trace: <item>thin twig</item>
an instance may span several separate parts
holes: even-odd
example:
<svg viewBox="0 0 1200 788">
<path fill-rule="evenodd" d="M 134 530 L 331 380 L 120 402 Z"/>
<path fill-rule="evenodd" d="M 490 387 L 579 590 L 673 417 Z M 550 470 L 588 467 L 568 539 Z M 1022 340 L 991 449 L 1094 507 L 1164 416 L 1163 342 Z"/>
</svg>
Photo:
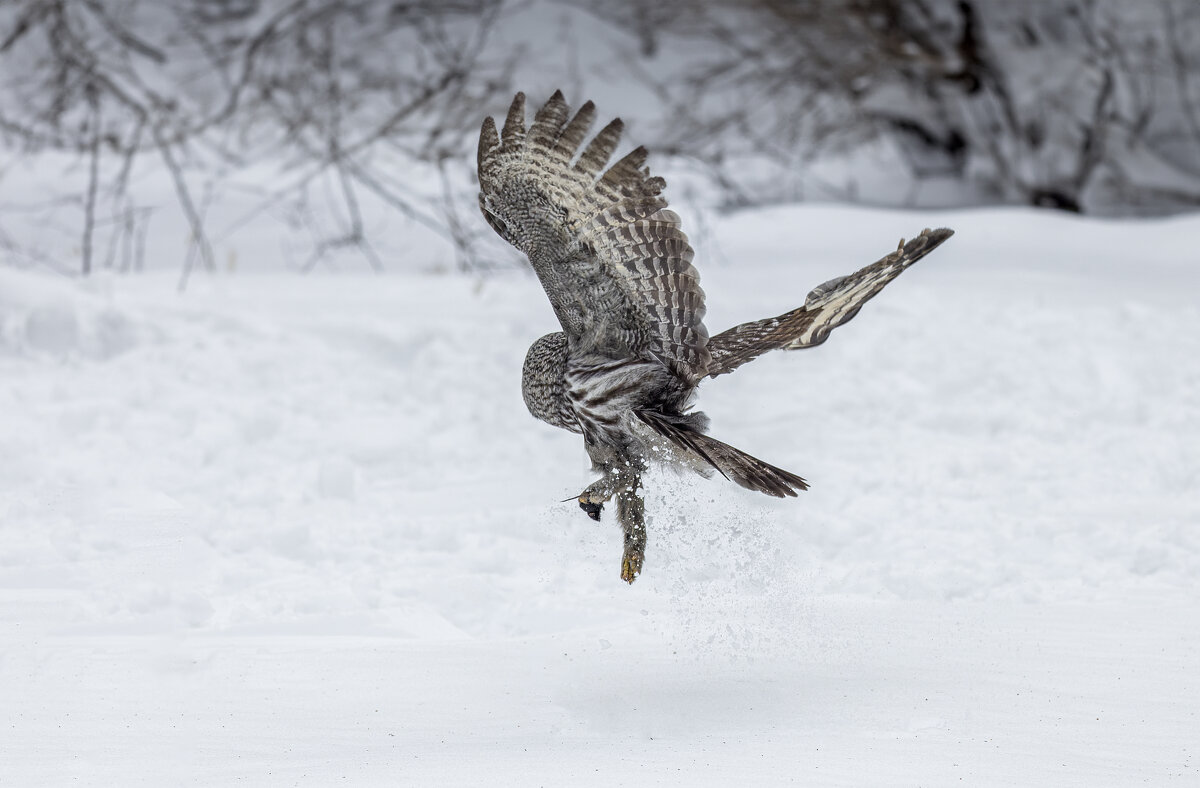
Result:
<svg viewBox="0 0 1200 788">
<path fill-rule="evenodd" d="M 202 219 L 194 205 L 182 170 L 171 151 L 170 147 L 161 137 L 158 127 L 151 125 L 152 135 L 159 144 L 159 150 L 161 158 L 171 175 L 178 201 L 192 230 L 192 240 L 205 267 L 210 271 L 216 270 L 212 251 Z M 178 286 L 180 292 L 185 290 L 192 266 L 192 256 L 189 255 L 184 264 Z"/>
<path fill-rule="evenodd" d="M 100 120 L 99 105 L 94 93 L 90 93 L 91 116 L 90 120 L 91 130 L 91 141 L 89 155 L 88 181 L 84 201 L 84 224 L 82 232 L 82 257 L 81 272 L 85 277 L 92 272 L 93 238 L 95 227 L 95 213 L 99 180 L 100 144 Z"/>
</svg>

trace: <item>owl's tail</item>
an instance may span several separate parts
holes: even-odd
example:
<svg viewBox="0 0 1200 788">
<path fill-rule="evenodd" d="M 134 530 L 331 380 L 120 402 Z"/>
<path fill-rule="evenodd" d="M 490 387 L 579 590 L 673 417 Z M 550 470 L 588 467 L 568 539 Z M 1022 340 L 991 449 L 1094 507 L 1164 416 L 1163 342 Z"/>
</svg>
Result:
<svg viewBox="0 0 1200 788">
<path fill-rule="evenodd" d="M 907 268 L 936 248 L 953 234 L 952 230 L 944 228 L 936 230 L 926 230 L 906 244 L 902 239 L 896 250 L 878 261 L 852 274 L 830 280 L 809 292 L 804 306 L 777 317 L 741 324 L 711 338 L 707 346 L 711 356 L 708 377 L 714 377 L 728 373 L 763 354 L 776 349 L 792 350 L 813 347 L 825 341 L 832 330 L 853 318 L 864 304 Z"/>
<path fill-rule="evenodd" d="M 637 410 L 634 415 L 655 433 L 681 450 L 710 465 L 728 479 L 743 487 L 777 497 L 795 497 L 798 490 L 807 490 L 809 485 L 803 478 L 758 459 L 699 431 L 693 420 L 685 416 L 672 416 L 655 411 Z"/>
</svg>

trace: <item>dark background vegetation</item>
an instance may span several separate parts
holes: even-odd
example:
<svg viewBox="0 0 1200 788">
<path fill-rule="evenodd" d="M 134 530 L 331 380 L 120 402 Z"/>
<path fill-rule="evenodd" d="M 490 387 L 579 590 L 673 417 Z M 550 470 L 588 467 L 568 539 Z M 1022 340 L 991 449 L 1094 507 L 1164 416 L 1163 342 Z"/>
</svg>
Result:
<svg viewBox="0 0 1200 788">
<path fill-rule="evenodd" d="M 8 262 L 86 273 L 101 267 L 132 271 L 144 265 L 144 238 L 163 207 L 138 192 L 136 172 L 154 169 L 169 178 L 174 205 L 191 233 L 182 270 L 217 267 L 209 218 L 235 181 L 267 163 L 241 225 L 271 213 L 298 228 L 310 224 L 318 189 L 335 218 L 313 233 L 299 269 L 309 270 L 331 254 L 351 250 L 375 270 L 388 267 L 363 213 L 385 210 L 452 246 L 459 268 L 480 269 L 501 263 L 475 212 L 471 168 L 474 139 L 481 116 L 500 111 L 517 88 L 540 100 L 554 87 L 606 95 L 608 111 L 633 118 L 657 161 L 703 185 L 713 208 L 731 209 L 802 200 L 833 200 L 899 207 L 1019 205 L 1109 216 L 1163 215 L 1200 206 L 1200 4 L 1189 0 L 1057 0 L 1018 2 L 989 0 L 619 0 L 613 2 L 468 0 L 372 2 L 357 0 L 9 0 L 0 6 L 0 212 L 0 249 Z M 5 227 L 21 212 L 53 211 L 78 239 L 78 259 L 51 259 Z M 7 176 L 16 161 L 65 167 L 64 187 L 53 194 L 16 194 Z"/>
</svg>

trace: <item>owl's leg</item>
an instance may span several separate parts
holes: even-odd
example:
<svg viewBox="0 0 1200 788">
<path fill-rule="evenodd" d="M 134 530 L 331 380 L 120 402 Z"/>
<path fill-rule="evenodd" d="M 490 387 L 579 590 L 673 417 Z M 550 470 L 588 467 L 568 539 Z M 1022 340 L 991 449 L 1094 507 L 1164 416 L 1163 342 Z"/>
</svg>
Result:
<svg viewBox="0 0 1200 788">
<path fill-rule="evenodd" d="M 631 585 L 641 572 L 647 538 L 644 517 L 644 499 L 639 493 L 640 475 L 635 475 L 630 479 L 624 479 L 625 483 L 616 490 L 616 503 L 617 517 L 624 534 L 624 547 L 621 572 L 621 578 Z"/>
<path fill-rule="evenodd" d="M 646 542 L 646 531 L 644 517 L 644 501 L 639 492 L 643 465 L 632 461 L 628 461 L 619 465 L 605 467 L 601 478 L 587 487 L 578 497 L 579 507 L 594 520 L 599 520 L 604 504 L 616 496 L 616 515 L 623 532 L 624 544 L 621 573 L 621 578 L 631 584 L 641 572 Z"/>
</svg>

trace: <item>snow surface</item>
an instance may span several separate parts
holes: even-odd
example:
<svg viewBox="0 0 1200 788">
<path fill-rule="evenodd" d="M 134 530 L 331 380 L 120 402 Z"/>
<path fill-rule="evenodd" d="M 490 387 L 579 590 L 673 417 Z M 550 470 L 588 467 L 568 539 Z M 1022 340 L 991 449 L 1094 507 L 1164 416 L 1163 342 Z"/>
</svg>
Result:
<svg viewBox="0 0 1200 788">
<path fill-rule="evenodd" d="M 1011 210 L 912 214 L 812 206 L 752 212 L 712 221 L 696 239 L 712 331 L 797 306 L 811 286 L 870 262 L 925 225 L 952 225 L 959 235 L 898 280 L 818 350 L 768 356 L 701 389 L 714 435 L 806 477 L 814 486 L 797 500 L 775 501 L 719 481 L 657 472 L 646 483 L 650 542 L 644 575 L 631 588 L 619 581 L 620 535 L 610 521 L 593 524 L 568 499 L 590 480 L 579 438 L 531 420 L 520 401 L 519 372 L 526 346 L 556 325 L 533 277 L 200 275 L 180 297 L 172 274 L 76 281 L 0 267 L 0 784 L 7 785 L 825 785 L 1200 785 L 1200 266 L 1200 218 L 1117 224 Z"/>
</svg>

